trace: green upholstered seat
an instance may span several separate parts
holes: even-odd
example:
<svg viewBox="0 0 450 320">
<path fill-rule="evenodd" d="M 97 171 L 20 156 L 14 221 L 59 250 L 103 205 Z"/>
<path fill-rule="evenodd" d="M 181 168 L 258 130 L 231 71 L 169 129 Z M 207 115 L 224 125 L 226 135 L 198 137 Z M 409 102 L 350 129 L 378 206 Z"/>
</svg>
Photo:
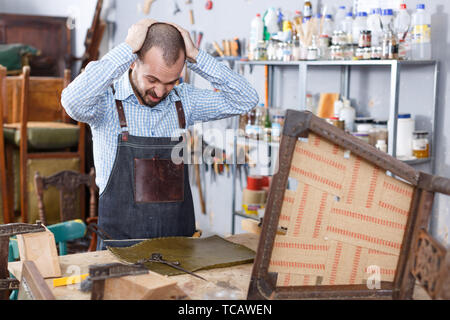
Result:
<svg viewBox="0 0 450 320">
<path fill-rule="evenodd" d="M 55 150 L 73 147 L 78 144 L 79 134 L 79 125 L 55 122 L 33 122 L 31 121 L 27 123 L 28 147 L 29 150 Z M 19 146 L 20 144 L 20 123 L 4 124 L 4 134 L 6 142 Z"/>
<path fill-rule="evenodd" d="M 22 70 L 22 57 L 25 55 L 38 55 L 38 50 L 31 46 L 18 43 L 13 44 L 0 44 L 0 64 L 7 68 L 8 71 Z"/>
</svg>

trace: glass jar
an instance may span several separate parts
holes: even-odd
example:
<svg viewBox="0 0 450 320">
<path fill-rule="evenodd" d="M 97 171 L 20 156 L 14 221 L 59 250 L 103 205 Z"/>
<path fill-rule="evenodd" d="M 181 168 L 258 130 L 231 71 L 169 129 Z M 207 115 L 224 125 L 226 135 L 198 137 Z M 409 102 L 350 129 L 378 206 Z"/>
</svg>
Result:
<svg viewBox="0 0 450 320">
<path fill-rule="evenodd" d="M 361 48 L 369 48 L 371 47 L 372 39 L 372 35 L 370 30 L 361 30 L 360 33 L 359 41 L 358 42 L 358 46 Z"/>
<path fill-rule="evenodd" d="M 363 49 L 363 60 L 370 60 L 371 58 L 371 48 L 367 47 Z"/>
<path fill-rule="evenodd" d="M 342 31 L 334 31 L 332 36 L 331 43 L 332 45 L 336 45 L 340 46 L 348 44 L 347 43 L 347 35 Z"/>
<path fill-rule="evenodd" d="M 362 60 L 364 56 L 364 49 L 362 48 L 357 48 L 355 54 L 355 58 L 358 60 Z"/>
<path fill-rule="evenodd" d="M 285 42 L 283 46 L 283 56 L 282 61 L 287 62 L 292 61 L 293 59 L 293 46 L 291 42 Z"/>
<path fill-rule="evenodd" d="M 335 45 L 330 47 L 330 59 L 333 60 L 344 60 L 344 57 L 342 47 L 338 45 Z"/>
<path fill-rule="evenodd" d="M 264 61 L 267 60 L 267 51 L 266 42 L 264 41 L 259 41 L 254 54 L 254 60 L 260 61 Z"/>
<path fill-rule="evenodd" d="M 354 46 L 350 44 L 345 46 L 344 46 L 343 50 L 344 60 L 353 60 L 355 54 L 354 47 Z"/>
<path fill-rule="evenodd" d="M 293 49 L 292 47 L 293 55 L 293 60 L 296 61 L 300 60 L 301 58 L 301 50 L 300 39 L 299 41 L 298 37 L 294 37 L 293 44 Z"/>
<path fill-rule="evenodd" d="M 276 41 L 272 39 L 268 41 L 267 48 L 267 59 L 270 61 L 275 61 L 277 58 L 276 49 L 277 51 L 277 41 Z"/>
<path fill-rule="evenodd" d="M 359 133 L 366 133 L 368 134 L 373 127 L 373 118 L 367 117 L 359 117 L 355 119 L 355 123 L 356 131 Z"/>
<path fill-rule="evenodd" d="M 357 133 L 352 133 L 353 136 L 358 138 L 367 143 L 369 143 L 369 134 L 367 133 L 355 132 Z"/>
<path fill-rule="evenodd" d="M 382 58 L 385 59 L 393 60 L 398 59 L 398 47 L 397 40 L 394 33 L 390 31 L 386 32 L 385 31 L 384 38 L 382 44 Z"/>
<path fill-rule="evenodd" d="M 382 58 L 382 48 L 380 47 L 372 47 L 371 50 L 371 60 L 381 60 Z"/>
<path fill-rule="evenodd" d="M 430 147 L 428 137 L 429 132 L 425 131 L 414 131 L 413 134 L 413 156 L 419 159 L 429 158 L 430 156 Z"/>
</svg>

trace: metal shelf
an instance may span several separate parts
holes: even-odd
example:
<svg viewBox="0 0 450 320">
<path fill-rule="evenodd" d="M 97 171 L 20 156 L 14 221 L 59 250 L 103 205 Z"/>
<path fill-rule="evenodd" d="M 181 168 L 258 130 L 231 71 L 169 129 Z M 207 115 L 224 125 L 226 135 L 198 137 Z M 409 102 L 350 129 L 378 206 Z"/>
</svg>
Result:
<svg viewBox="0 0 450 320">
<path fill-rule="evenodd" d="M 244 213 L 241 211 L 235 211 L 234 214 L 235 215 L 245 218 L 249 218 L 255 220 L 255 221 L 259 221 L 260 220 L 259 217 L 252 215 L 248 215 Z"/>
<path fill-rule="evenodd" d="M 404 65 L 432 65 L 437 62 L 434 60 L 342 60 L 338 61 L 330 60 L 303 61 L 291 61 L 287 62 L 283 61 L 250 61 L 238 60 L 234 62 L 238 65 L 257 65 L 280 66 L 298 66 L 302 65 L 321 66 L 381 66 Z"/>
<path fill-rule="evenodd" d="M 254 66 L 268 66 L 269 101 L 269 105 L 273 107 L 274 69 L 277 67 L 294 67 L 298 69 L 298 90 L 300 98 L 300 110 L 304 110 L 306 102 L 308 67 L 333 66 L 340 67 L 341 76 L 340 79 L 340 95 L 350 100 L 350 79 L 351 67 L 367 66 L 370 67 L 388 67 L 390 72 L 390 81 L 388 85 L 390 89 L 389 112 L 389 122 L 388 153 L 396 158 L 397 136 L 397 121 L 399 110 L 399 102 L 400 78 L 402 68 L 420 67 L 424 66 L 433 68 L 434 78 L 432 109 L 431 117 L 432 129 L 430 143 L 433 145 L 436 140 L 436 129 L 435 131 L 438 88 L 439 62 L 434 60 L 425 60 L 419 61 L 409 60 L 405 61 L 397 60 L 353 60 L 333 61 L 329 60 L 325 61 L 292 61 L 288 62 L 278 61 L 250 61 L 240 60 L 235 62 L 235 67 L 239 67 L 242 73 L 247 64 L 252 71 Z M 432 175 L 434 173 L 435 161 L 435 152 L 436 148 L 432 148 L 431 158 L 425 159 L 418 159 L 402 161 L 410 165 L 414 165 L 430 163 Z M 232 229 L 232 234 L 234 234 L 235 228 L 235 217 L 237 214 L 235 209 L 236 201 L 236 165 L 232 165 L 233 170 Z M 236 154 L 238 141 L 235 137 L 234 144 L 234 154 Z"/>
</svg>

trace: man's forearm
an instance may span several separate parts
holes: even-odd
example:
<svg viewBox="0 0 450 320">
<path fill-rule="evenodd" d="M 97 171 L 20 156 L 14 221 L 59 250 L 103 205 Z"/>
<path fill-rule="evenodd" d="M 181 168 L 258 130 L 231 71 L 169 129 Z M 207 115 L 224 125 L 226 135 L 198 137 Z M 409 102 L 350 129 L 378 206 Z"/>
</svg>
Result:
<svg viewBox="0 0 450 320">
<path fill-rule="evenodd" d="M 126 71 L 127 71 L 132 63 L 136 58 L 136 54 L 133 54 L 130 45 L 123 43 L 113 49 L 100 60 L 89 63 L 84 72 L 72 81 L 67 88 L 63 90 L 62 95 L 61 102 L 68 115 L 78 121 L 94 124 L 101 116 L 101 110 L 98 106 L 112 82 L 119 77 Z"/>
<path fill-rule="evenodd" d="M 209 117 L 205 118 L 202 114 L 207 110 L 214 108 L 216 112 L 214 117 L 217 119 L 232 115 L 245 113 L 251 110 L 258 102 L 259 98 L 257 92 L 243 76 L 233 71 L 225 65 L 219 62 L 213 57 L 201 49 L 196 59 L 198 63 L 188 63 L 188 67 L 195 72 L 211 83 L 214 88 L 220 90 L 217 97 L 210 99 L 202 99 L 202 103 L 196 103 L 194 119 L 203 121 L 210 120 L 214 120 Z M 204 105 L 210 102 L 210 106 Z M 204 104 L 203 108 L 200 104 Z"/>
</svg>

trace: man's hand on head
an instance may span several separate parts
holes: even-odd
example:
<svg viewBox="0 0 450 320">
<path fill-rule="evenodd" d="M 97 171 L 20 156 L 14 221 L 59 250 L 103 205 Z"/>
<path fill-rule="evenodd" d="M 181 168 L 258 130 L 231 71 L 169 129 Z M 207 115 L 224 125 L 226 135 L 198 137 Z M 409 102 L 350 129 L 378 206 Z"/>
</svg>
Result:
<svg viewBox="0 0 450 320">
<path fill-rule="evenodd" d="M 196 58 L 199 52 L 199 51 L 194 44 L 188 31 L 184 29 L 178 25 L 174 23 L 168 23 L 171 25 L 177 28 L 183 37 L 185 43 L 186 49 L 186 60 L 192 63 L 197 63 Z"/>
<path fill-rule="evenodd" d="M 137 52 L 141 49 L 146 37 L 148 29 L 152 24 L 157 23 L 157 21 L 153 19 L 143 19 L 138 22 L 130 27 L 128 31 L 128 34 L 125 41 L 132 49 L 133 53 Z"/>
</svg>

